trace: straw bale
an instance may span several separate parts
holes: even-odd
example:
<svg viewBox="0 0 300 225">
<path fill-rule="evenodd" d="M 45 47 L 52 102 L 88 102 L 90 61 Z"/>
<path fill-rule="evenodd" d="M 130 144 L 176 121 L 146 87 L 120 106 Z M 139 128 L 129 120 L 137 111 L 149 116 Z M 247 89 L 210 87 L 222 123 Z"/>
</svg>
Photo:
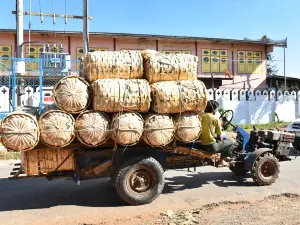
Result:
<svg viewBox="0 0 300 225">
<path fill-rule="evenodd" d="M 126 113 L 119 114 L 115 114 L 113 117 L 111 125 L 112 131 L 112 139 L 118 143 L 125 146 L 126 145 L 134 145 L 138 142 L 139 142 L 142 137 L 144 125 L 144 121 L 141 115 L 137 113 L 133 112 L 124 112 Z"/>
<path fill-rule="evenodd" d="M 58 81 L 58 82 L 54 88 L 54 99 L 57 106 L 62 110 L 70 113 L 75 114 L 79 113 L 85 110 L 89 105 L 91 101 L 91 89 L 89 84 L 82 78 L 78 76 L 67 76 Z"/>
<path fill-rule="evenodd" d="M 175 125 L 173 119 L 170 115 L 166 115 L 150 113 L 145 117 L 145 129 L 143 135 L 143 140 L 148 144 L 154 147 L 159 147 L 164 146 L 168 144 L 174 139 L 175 131 Z"/>
<path fill-rule="evenodd" d="M 99 146 L 109 139 L 109 129 L 110 123 L 109 119 L 107 115 L 101 112 L 97 112 L 89 110 L 78 115 L 77 119 L 76 120 L 76 136 L 81 143 L 90 147 L 94 147 Z"/>
<path fill-rule="evenodd" d="M 38 145 L 34 150 L 24 152 L 24 170 L 27 175 L 37 175 L 41 173 L 44 174 L 52 172 L 56 169 L 56 171 L 71 171 L 75 170 L 75 165 L 74 148 L 51 148 Z"/>
<path fill-rule="evenodd" d="M 97 111 L 108 112 L 130 111 L 145 112 L 149 111 L 151 99 L 150 88 L 149 84 L 146 80 L 142 79 L 116 79 L 100 79 L 92 83 L 93 95 L 93 109 Z"/>
<path fill-rule="evenodd" d="M 41 139 L 43 143 L 50 147 L 64 147 L 68 145 L 74 140 L 75 136 L 75 121 L 72 115 L 66 112 L 59 110 L 48 110 L 50 111 L 46 111 L 40 116 L 39 121 L 39 126 L 41 134 Z"/>
<path fill-rule="evenodd" d="M 184 142 L 192 142 L 198 139 L 200 135 L 202 130 L 201 127 L 201 122 L 197 113 L 187 112 L 188 113 L 184 113 L 176 115 L 174 119 L 176 130 L 175 136 L 177 140 Z"/>
<path fill-rule="evenodd" d="M 33 149 L 37 145 L 39 141 L 39 129 L 36 117 L 38 113 L 37 109 L 32 107 L 19 107 L 14 112 L 10 113 L 2 120 L 0 130 L 2 134 L 1 139 L 2 144 L 10 151 L 25 151 Z"/>
<path fill-rule="evenodd" d="M 164 81 L 151 84 L 151 97 L 152 101 L 151 103 L 151 107 L 154 112 L 171 114 L 176 113 L 191 111 L 199 111 L 203 110 L 206 106 L 208 99 L 207 89 L 202 81 L 196 80 L 194 81 Z"/>
<path fill-rule="evenodd" d="M 98 79 L 112 78 L 135 79 L 143 78 L 143 59 L 140 51 L 133 51 L 126 50 L 122 51 L 98 51 L 92 52 L 87 54 L 83 60 L 83 68 L 85 76 L 88 81 L 94 81 Z"/>
<path fill-rule="evenodd" d="M 145 77 L 149 82 L 150 84 L 161 81 L 187 80 L 196 80 L 197 78 L 198 57 L 190 54 L 167 54 L 156 52 L 152 50 L 146 50 L 141 53 L 144 59 L 144 65 Z"/>
</svg>

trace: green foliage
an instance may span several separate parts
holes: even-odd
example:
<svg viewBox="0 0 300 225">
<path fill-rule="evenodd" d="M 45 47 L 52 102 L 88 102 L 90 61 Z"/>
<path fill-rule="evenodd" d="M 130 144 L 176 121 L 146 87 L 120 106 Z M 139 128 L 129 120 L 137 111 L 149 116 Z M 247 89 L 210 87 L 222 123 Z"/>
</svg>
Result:
<svg viewBox="0 0 300 225">
<path fill-rule="evenodd" d="M 20 158 L 20 152 L 8 152 L 3 150 L 3 152 L 1 149 L 0 154 L 0 160 L 19 160 Z"/>
<path fill-rule="evenodd" d="M 273 122 L 265 124 L 244 124 L 238 125 L 242 128 L 249 131 L 253 129 L 253 125 L 255 125 L 257 129 L 258 130 L 273 129 L 286 127 L 289 123 L 288 122 L 276 121 L 277 122 Z"/>
</svg>

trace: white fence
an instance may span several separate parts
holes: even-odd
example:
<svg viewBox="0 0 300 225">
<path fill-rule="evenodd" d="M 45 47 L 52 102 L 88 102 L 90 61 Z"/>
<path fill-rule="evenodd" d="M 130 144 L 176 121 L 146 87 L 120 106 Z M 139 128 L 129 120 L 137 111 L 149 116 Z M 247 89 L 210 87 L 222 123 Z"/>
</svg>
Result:
<svg viewBox="0 0 300 225">
<path fill-rule="evenodd" d="M 24 88 L 25 92 L 21 99 L 22 105 L 27 105 L 37 107 L 39 106 L 40 98 L 40 88 L 38 87 L 35 89 L 29 86 Z M 6 113 L 10 111 L 12 107 L 12 103 L 10 95 L 10 91 L 8 87 L 4 86 L 3 86 L 1 87 L 0 88 L 0 113 Z M 53 104 L 52 91 L 53 87 L 52 86 L 50 87 L 43 87 L 42 96 L 43 94 L 43 105 Z M 15 98 L 17 98 L 16 94 L 15 93 Z"/>
<path fill-rule="evenodd" d="M 234 115 L 233 122 L 237 124 L 254 124 L 267 123 L 275 121 L 274 112 L 276 112 L 280 120 L 289 122 L 298 117 L 300 113 L 300 92 L 291 92 L 259 91 L 233 90 L 215 89 L 217 90 L 208 89 L 209 99 L 214 99 L 218 101 L 220 105 L 220 108 L 234 110 Z M 39 106 L 40 94 L 38 86 L 35 91 L 32 87 L 25 87 L 25 94 L 22 99 L 22 103 L 25 105 L 35 106 Z M 0 112 L 8 112 L 10 105 L 9 92 L 9 88 L 2 86 L 0 89 Z M 52 87 L 43 87 L 43 104 L 45 105 L 53 103 L 52 94 Z"/>
<path fill-rule="evenodd" d="M 277 91 L 279 92 L 271 91 L 258 91 L 236 90 L 213 90 L 208 90 L 209 95 L 209 99 L 213 99 L 219 102 L 221 108 L 225 109 L 230 109 L 234 111 L 234 115 L 233 122 L 237 124 L 261 124 L 270 122 L 275 121 L 274 112 L 276 112 L 280 120 L 284 121 L 289 122 L 298 117 L 298 114 L 300 114 L 300 90 L 298 93 L 294 91 L 292 92 L 284 91 L 286 92 Z"/>
</svg>

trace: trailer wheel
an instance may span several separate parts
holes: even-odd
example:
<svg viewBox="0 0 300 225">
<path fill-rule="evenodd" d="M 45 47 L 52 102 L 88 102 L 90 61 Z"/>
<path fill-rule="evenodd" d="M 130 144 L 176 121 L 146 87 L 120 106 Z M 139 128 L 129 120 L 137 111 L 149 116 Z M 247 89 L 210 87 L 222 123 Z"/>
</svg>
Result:
<svg viewBox="0 0 300 225">
<path fill-rule="evenodd" d="M 145 156 L 137 156 L 129 159 L 124 162 L 119 169 L 116 174 L 115 185 L 118 195 L 126 202 L 132 205 L 140 205 L 149 203 L 156 199 L 161 193 L 164 187 L 165 180 L 164 179 L 164 171 L 162 167 L 158 161 L 151 157 Z"/>
<path fill-rule="evenodd" d="M 251 171 L 254 182 L 261 186 L 269 185 L 275 182 L 279 175 L 280 171 L 280 166 L 276 157 L 270 153 L 266 153 L 258 157 L 255 161 L 252 167 L 252 171 Z"/>
</svg>

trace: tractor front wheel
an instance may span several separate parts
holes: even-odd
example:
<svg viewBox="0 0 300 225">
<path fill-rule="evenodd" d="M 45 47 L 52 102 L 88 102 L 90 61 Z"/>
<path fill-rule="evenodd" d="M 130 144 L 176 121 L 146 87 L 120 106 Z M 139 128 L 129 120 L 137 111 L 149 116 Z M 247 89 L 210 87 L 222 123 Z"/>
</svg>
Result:
<svg viewBox="0 0 300 225">
<path fill-rule="evenodd" d="M 252 167 L 252 171 L 251 172 L 254 182 L 261 186 L 264 186 L 269 185 L 275 182 L 279 175 L 280 171 L 280 166 L 276 157 L 270 153 L 265 153 L 257 158 L 254 163 Z"/>
</svg>

